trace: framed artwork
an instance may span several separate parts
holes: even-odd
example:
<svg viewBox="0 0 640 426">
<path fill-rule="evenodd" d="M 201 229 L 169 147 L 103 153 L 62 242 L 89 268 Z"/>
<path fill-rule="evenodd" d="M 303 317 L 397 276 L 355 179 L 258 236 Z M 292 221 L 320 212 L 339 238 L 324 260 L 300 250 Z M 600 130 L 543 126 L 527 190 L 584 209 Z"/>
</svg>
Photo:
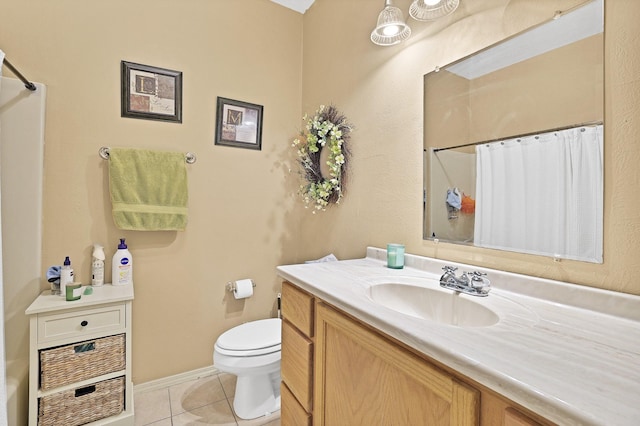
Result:
<svg viewBox="0 0 640 426">
<path fill-rule="evenodd" d="M 122 61 L 121 66 L 121 116 L 125 117 L 154 120 L 177 122 L 182 123 L 182 72 L 145 65 Z"/>
<path fill-rule="evenodd" d="M 215 144 L 259 150 L 261 150 L 261 142 L 262 124 L 263 106 L 220 97 L 217 97 L 216 131 Z"/>
</svg>

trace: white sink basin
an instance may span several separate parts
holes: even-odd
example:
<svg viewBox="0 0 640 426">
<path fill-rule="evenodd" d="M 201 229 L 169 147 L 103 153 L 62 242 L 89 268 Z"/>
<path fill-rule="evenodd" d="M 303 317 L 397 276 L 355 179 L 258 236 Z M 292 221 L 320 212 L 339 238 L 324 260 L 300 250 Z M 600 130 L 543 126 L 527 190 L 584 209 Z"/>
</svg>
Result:
<svg viewBox="0 0 640 426">
<path fill-rule="evenodd" d="M 462 327 L 486 327 L 496 324 L 500 318 L 494 311 L 471 299 L 475 296 L 466 296 L 449 290 L 428 288 L 419 286 L 397 283 L 374 284 L 369 290 L 369 297 L 375 302 L 387 308 L 403 314 L 444 324 Z"/>
</svg>

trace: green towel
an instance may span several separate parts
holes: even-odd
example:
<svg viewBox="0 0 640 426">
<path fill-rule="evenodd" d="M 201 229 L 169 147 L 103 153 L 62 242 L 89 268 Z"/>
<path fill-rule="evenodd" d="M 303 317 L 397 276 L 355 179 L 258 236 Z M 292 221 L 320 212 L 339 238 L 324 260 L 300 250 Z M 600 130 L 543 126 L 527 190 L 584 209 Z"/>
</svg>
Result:
<svg viewBox="0 0 640 426">
<path fill-rule="evenodd" d="M 109 152 L 109 181 L 114 222 L 119 229 L 145 231 L 184 230 L 187 223 L 187 209 L 188 193 L 186 167 L 184 153 L 164 152 L 134 149 L 111 148 Z"/>
</svg>

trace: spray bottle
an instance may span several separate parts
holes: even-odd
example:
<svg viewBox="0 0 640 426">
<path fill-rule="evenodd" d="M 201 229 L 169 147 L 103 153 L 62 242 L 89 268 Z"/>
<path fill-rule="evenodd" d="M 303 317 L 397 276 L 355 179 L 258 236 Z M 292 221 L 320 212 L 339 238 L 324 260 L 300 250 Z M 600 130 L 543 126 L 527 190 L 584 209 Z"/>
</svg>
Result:
<svg viewBox="0 0 640 426">
<path fill-rule="evenodd" d="M 104 272 L 105 254 L 102 246 L 98 244 L 94 244 L 94 248 L 92 256 L 92 278 L 91 285 L 95 287 L 103 286 L 104 282 Z"/>
<path fill-rule="evenodd" d="M 113 257 L 112 268 L 112 285 L 126 285 L 133 284 L 133 263 L 131 254 L 128 249 L 124 238 L 121 238 L 116 252 Z"/>
</svg>

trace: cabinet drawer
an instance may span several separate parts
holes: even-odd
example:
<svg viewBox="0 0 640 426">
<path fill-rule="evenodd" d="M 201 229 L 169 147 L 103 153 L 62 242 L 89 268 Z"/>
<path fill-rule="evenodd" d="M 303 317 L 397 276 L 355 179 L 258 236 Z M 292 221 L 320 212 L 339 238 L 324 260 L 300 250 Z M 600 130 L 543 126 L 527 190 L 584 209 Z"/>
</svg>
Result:
<svg viewBox="0 0 640 426">
<path fill-rule="evenodd" d="M 70 338 L 75 338 L 82 339 L 91 334 L 116 332 L 126 328 L 125 308 L 124 303 L 110 306 L 90 309 L 87 309 L 47 315 L 38 315 L 37 323 L 39 344 Z"/>
<path fill-rule="evenodd" d="M 282 426 L 311 426 L 312 422 L 311 423 L 312 418 L 310 414 L 306 412 L 298 402 L 284 382 L 281 386 L 281 422 Z"/>
<path fill-rule="evenodd" d="M 42 390 L 46 390 L 97 377 L 101 375 L 124 370 L 126 365 L 125 354 L 125 334 L 118 335 L 101 338 L 48 349 L 40 350 L 40 382 Z"/>
<path fill-rule="evenodd" d="M 297 288 L 288 282 L 284 282 L 282 288 L 282 317 L 287 320 L 296 327 L 308 337 L 313 337 L 313 331 L 314 297 Z"/>
<path fill-rule="evenodd" d="M 38 400 L 38 426 L 56 426 L 60 425 L 71 426 L 78 426 L 121 413 L 125 408 L 125 377 L 120 377 L 104 381 L 80 388 L 72 389 L 45 396 Z"/>
<path fill-rule="evenodd" d="M 282 380 L 297 399 L 302 406 L 306 411 L 310 412 L 312 407 L 312 402 L 313 348 L 313 343 L 289 323 L 285 320 L 282 324 L 282 353 L 281 372 Z"/>
</svg>

